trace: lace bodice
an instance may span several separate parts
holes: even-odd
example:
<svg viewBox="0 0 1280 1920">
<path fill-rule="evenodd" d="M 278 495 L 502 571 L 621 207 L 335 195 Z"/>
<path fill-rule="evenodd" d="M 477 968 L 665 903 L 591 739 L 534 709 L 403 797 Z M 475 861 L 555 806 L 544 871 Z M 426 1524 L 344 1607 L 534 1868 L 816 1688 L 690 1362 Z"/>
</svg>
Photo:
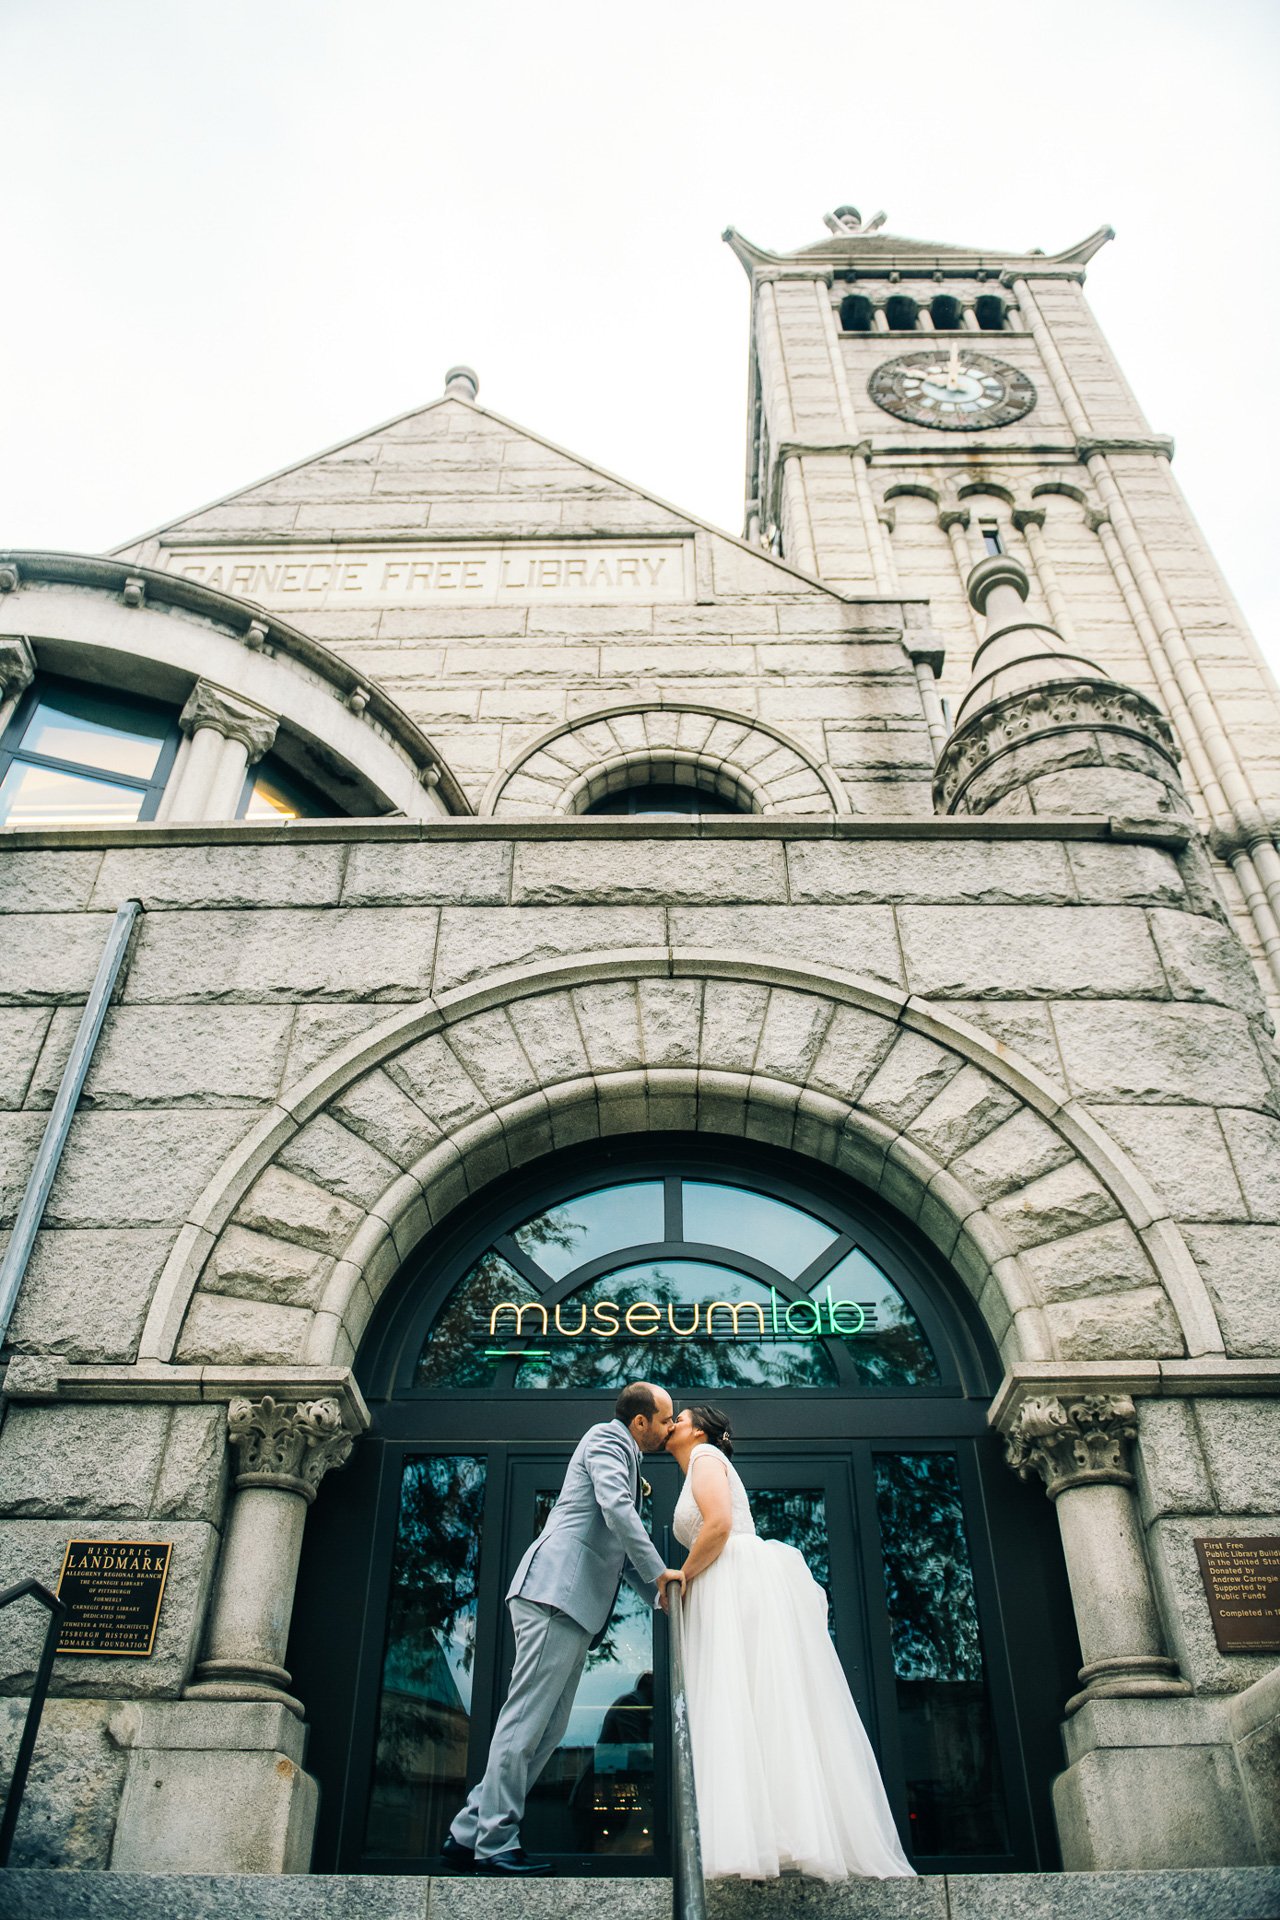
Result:
<svg viewBox="0 0 1280 1920">
<path fill-rule="evenodd" d="M 703 1515 L 693 1492 L 693 1473 L 695 1464 L 703 1454 L 710 1454 L 720 1462 L 728 1480 L 731 1500 L 731 1533 L 754 1535 L 755 1529 L 748 1496 L 740 1476 L 723 1454 L 708 1443 L 701 1443 L 691 1452 L 688 1471 L 674 1511 L 673 1530 L 678 1541 L 686 1548 L 691 1548 L 696 1540 L 703 1524 Z"/>
</svg>

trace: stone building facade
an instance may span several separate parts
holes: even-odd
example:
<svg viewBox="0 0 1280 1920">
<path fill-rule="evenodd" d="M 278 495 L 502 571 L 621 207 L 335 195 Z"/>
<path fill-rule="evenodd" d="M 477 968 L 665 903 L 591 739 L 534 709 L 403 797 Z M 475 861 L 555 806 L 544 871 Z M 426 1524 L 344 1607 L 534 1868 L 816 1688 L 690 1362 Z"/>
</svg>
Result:
<svg viewBox="0 0 1280 1920">
<path fill-rule="evenodd" d="M 437 400 L 107 555 L 0 555 L 0 1082 L 8 1365 L 0 1446 L 0 1583 L 58 1580 L 70 1541 L 171 1548 L 152 1651 L 59 1655 L 17 1840 L 22 1865 L 145 1871 L 422 1871 L 437 1854 L 444 1809 L 476 1761 L 501 1682 L 501 1585 L 576 1434 L 634 1369 L 731 1404 L 759 1504 L 829 1584 L 838 1643 L 921 1871 L 1259 1865 L 1280 1856 L 1280 1621 L 1218 1637 L 1198 1548 L 1280 1536 L 1280 1122 L 1280 699 L 1081 292 L 1100 234 L 1065 254 L 1016 256 L 893 238 L 842 208 L 822 242 L 778 255 L 726 235 L 749 274 L 753 316 L 746 537 L 728 536 L 486 410 L 465 368 Z M 605 1873 L 665 1865 L 662 1690 L 634 1622 L 619 1628 L 538 1819 L 563 1859 Z M 20 1608 L 4 1619 L 5 1748 L 16 1746 L 42 1627 Z M 114 928 L 118 964 L 96 1040 L 81 1023 Z M 603 1299 L 624 1322 L 591 1346 L 586 1317 Z M 655 1528 L 672 1492 L 655 1466 Z"/>
</svg>

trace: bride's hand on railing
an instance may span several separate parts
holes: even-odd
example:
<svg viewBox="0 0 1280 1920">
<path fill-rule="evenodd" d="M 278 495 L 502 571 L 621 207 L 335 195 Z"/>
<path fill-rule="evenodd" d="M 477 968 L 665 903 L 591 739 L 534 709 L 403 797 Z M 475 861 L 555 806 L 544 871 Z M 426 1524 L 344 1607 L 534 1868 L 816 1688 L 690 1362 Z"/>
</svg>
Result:
<svg viewBox="0 0 1280 1920">
<path fill-rule="evenodd" d="M 662 1609 L 666 1613 L 670 1608 L 669 1592 L 673 1585 L 677 1586 L 683 1595 L 685 1584 L 685 1577 L 682 1571 L 677 1569 L 667 1569 L 658 1578 L 659 1598 Z"/>
</svg>

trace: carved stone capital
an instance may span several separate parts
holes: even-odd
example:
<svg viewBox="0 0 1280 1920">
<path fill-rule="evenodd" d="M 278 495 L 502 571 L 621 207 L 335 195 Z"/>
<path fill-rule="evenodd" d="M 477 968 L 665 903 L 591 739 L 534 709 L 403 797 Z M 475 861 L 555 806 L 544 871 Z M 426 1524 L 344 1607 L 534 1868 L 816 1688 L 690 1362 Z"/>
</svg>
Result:
<svg viewBox="0 0 1280 1920">
<path fill-rule="evenodd" d="M 1024 1400 L 1005 1437 L 1007 1463 L 1025 1480 L 1040 1477 L 1051 1500 L 1073 1488 L 1093 1484 L 1134 1485 L 1127 1461 L 1127 1444 L 1137 1436 L 1135 1405 L 1128 1395 L 1091 1394 L 1067 1400 L 1049 1396 Z"/>
<path fill-rule="evenodd" d="M 942 509 L 937 516 L 937 523 L 944 532 L 949 532 L 954 525 L 967 530 L 970 524 L 971 518 L 969 511 L 964 509 Z"/>
<path fill-rule="evenodd" d="M 230 1439 L 241 1460 L 235 1479 L 236 1490 L 257 1486 L 275 1488 L 295 1493 L 311 1503 L 326 1472 L 344 1465 L 351 1452 L 355 1438 L 344 1425 L 339 1401 L 327 1398 L 304 1402 L 279 1402 L 269 1395 L 258 1400 L 236 1399 L 229 1404 L 228 1427 Z"/>
<path fill-rule="evenodd" d="M 1260 846 L 1280 846 L 1280 812 L 1269 817 L 1255 806 L 1237 806 L 1231 828 L 1216 828 L 1209 836 L 1209 846 L 1216 857 L 1229 864 L 1242 854 L 1251 854 Z"/>
<path fill-rule="evenodd" d="M 1013 509 L 1011 516 L 1012 523 L 1017 531 L 1025 531 L 1029 525 L 1042 530 L 1045 525 L 1047 516 L 1045 508 L 1022 507 Z"/>
<path fill-rule="evenodd" d="M 1076 449 L 1077 457 L 1085 463 L 1098 455 L 1139 453 L 1156 455 L 1172 460 L 1176 444 L 1171 436 L 1146 436 L 1142 437 L 1091 437 L 1078 440 Z"/>
<path fill-rule="evenodd" d="M 255 764 L 273 745 L 278 727 L 278 719 L 260 707 L 205 680 L 196 683 L 179 717 L 180 728 L 189 735 L 204 729 L 210 729 L 246 745 L 249 765 Z"/>
<path fill-rule="evenodd" d="M 0 637 L 0 701 L 21 695 L 31 683 L 35 675 L 35 662 L 31 647 L 24 636 L 15 635 Z"/>
<path fill-rule="evenodd" d="M 1111 523 L 1109 514 L 1105 509 L 1087 504 L 1083 508 L 1083 517 L 1090 530 L 1096 534 L 1104 527 L 1109 527 Z"/>
</svg>

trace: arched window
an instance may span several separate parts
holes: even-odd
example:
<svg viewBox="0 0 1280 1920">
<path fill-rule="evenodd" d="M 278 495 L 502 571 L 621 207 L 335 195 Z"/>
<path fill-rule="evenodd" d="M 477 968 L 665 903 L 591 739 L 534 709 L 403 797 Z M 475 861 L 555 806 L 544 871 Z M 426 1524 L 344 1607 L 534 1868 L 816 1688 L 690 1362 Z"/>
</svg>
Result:
<svg viewBox="0 0 1280 1920">
<path fill-rule="evenodd" d="M 857 332 L 871 332 L 874 326 L 874 309 L 871 300 L 864 294 L 857 293 L 847 295 L 840 301 L 840 326 L 844 331 Z"/>
<path fill-rule="evenodd" d="M 268 755 L 248 771 L 235 817 L 252 822 L 281 822 L 293 819 L 331 817 L 338 811 L 335 804 L 304 779 L 289 768 L 275 755 Z"/>
<path fill-rule="evenodd" d="M 512 1653 L 503 1602 L 514 1568 L 550 1512 L 572 1447 L 630 1378 L 654 1379 L 684 1405 L 708 1399 L 729 1409 L 759 1531 L 799 1549 L 829 1595 L 831 1632 L 883 1770 L 903 1838 L 918 1866 L 932 1872 L 1054 1865 L 1049 1783 L 1060 1764 L 1056 1718 L 1079 1663 L 1052 1508 L 1007 1471 L 985 1415 L 1001 1366 L 965 1292 L 914 1231 L 851 1184 L 781 1148 L 654 1133 L 568 1151 L 493 1185 L 423 1241 L 383 1299 L 354 1362 L 374 1424 L 308 1523 L 288 1665 L 312 1723 L 311 1763 L 330 1799 L 316 1870 L 430 1871 L 452 1816 L 481 1768 Z M 530 1799 L 522 1837 L 572 1874 L 668 1871 L 669 1710 L 661 1623 L 625 1584 L 603 1641 L 591 1652 L 563 1740 Z M 642 1515 L 665 1552 L 679 1478 L 661 1453 L 645 1460 Z"/>
<path fill-rule="evenodd" d="M 649 754 L 598 769 L 585 780 L 574 796 L 572 811 L 588 815 L 669 815 L 754 813 L 756 809 L 751 795 L 728 768 L 699 760 L 694 753 L 672 751 L 669 755 Z"/>
<path fill-rule="evenodd" d="M 1006 306 L 1002 296 L 992 293 L 978 295 L 974 302 L 974 311 L 980 330 L 1001 331 L 1005 329 Z"/>
<path fill-rule="evenodd" d="M 918 308 L 916 302 L 911 296 L 904 294 L 893 294 L 885 301 L 885 311 L 890 331 L 907 331 L 916 329 Z"/>
<path fill-rule="evenodd" d="M 460 1279 L 429 1332 L 416 1363 L 415 1384 L 426 1387 L 605 1388 L 622 1379 L 654 1375 L 675 1391 L 776 1388 L 862 1390 L 936 1385 L 941 1378 L 937 1357 L 918 1314 L 894 1280 L 846 1224 L 740 1182 L 671 1176 L 608 1183 L 530 1215 L 493 1243 Z"/>
<path fill-rule="evenodd" d="M 931 301 L 929 311 L 936 330 L 945 331 L 962 329 L 964 324 L 963 308 L 961 302 L 952 295 L 940 294 Z"/>
<path fill-rule="evenodd" d="M 125 823 L 151 819 L 155 814 L 179 744 L 176 709 L 150 700 L 41 674 L 25 692 L 0 743 L 0 825 L 29 829 Z"/>
<path fill-rule="evenodd" d="M 583 811 L 591 815 L 647 815 L 708 813 L 717 814 L 733 814 L 742 811 L 736 802 L 722 794 L 696 786 L 677 785 L 673 782 L 648 782 L 626 787 L 620 791 L 606 794 L 590 803 Z"/>
</svg>

